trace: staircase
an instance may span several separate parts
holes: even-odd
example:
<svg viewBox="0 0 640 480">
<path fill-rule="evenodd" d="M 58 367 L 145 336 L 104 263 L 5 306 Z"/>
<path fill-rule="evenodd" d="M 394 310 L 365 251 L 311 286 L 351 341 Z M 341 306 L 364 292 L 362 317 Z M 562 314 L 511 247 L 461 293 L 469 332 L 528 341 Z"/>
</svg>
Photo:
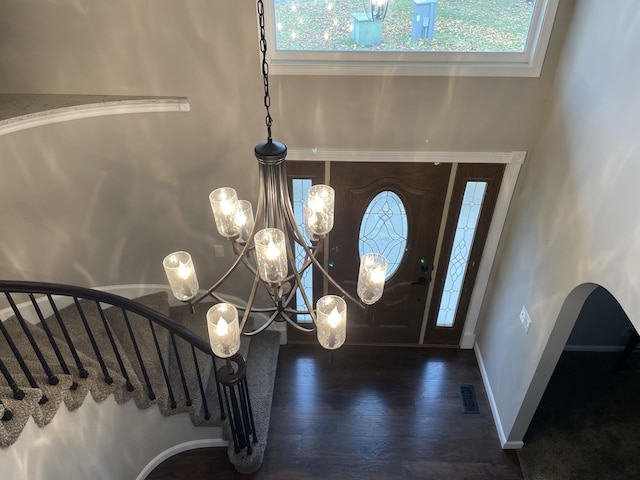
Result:
<svg viewBox="0 0 640 480">
<path fill-rule="evenodd" d="M 266 441 L 279 340 L 278 332 L 265 332 L 253 338 L 243 337 L 240 353 L 246 361 L 247 372 L 246 382 L 230 386 L 217 382 L 216 371 L 226 363 L 212 355 L 207 339 L 206 312 L 210 305 L 180 306 L 170 307 L 166 292 L 159 292 L 132 300 L 92 289 L 43 283 L 2 281 L 0 285 L 0 297 L 8 302 L 14 315 L 0 323 L 0 448 L 9 448 L 18 438 L 31 417 L 39 427 L 44 427 L 52 421 L 62 404 L 70 411 L 79 409 L 89 394 L 97 404 L 112 396 L 119 405 L 132 401 L 140 410 L 156 406 L 163 416 L 187 413 L 195 426 L 221 426 L 228 442 L 229 459 L 240 473 L 251 473 L 260 467 Z"/>
</svg>

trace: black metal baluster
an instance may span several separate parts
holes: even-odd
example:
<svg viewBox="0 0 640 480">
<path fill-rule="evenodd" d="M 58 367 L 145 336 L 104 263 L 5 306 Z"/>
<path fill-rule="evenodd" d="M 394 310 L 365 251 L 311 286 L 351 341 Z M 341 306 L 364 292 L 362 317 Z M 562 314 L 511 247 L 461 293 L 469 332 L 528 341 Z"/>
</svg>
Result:
<svg viewBox="0 0 640 480">
<path fill-rule="evenodd" d="M 42 326 L 53 349 L 57 359 L 59 363 L 64 374 L 71 375 L 70 371 L 66 362 L 63 357 L 55 339 L 55 338 L 50 330 L 42 312 L 33 294 L 29 293 L 28 295 L 35 310 Z M 71 390 L 75 390 L 78 386 L 76 382 L 74 381 L 70 388 Z"/>
<path fill-rule="evenodd" d="M 221 413 L 220 419 L 225 421 L 226 417 L 226 414 L 222 397 L 222 393 L 219 380 L 217 374 L 214 375 L 216 386 L 217 392 Z M 215 357 L 212 358 L 213 362 L 214 373 L 217 373 L 217 368 L 216 364 Z"/>
<path fill-rule="evenodd" d="M 248 387 L 248 384 L 245 377 L 241 382 L 241 386 L 243 389 L 243 393 L 245 396 L 245 404 L 247 408 L 248 413 L 248 417 L 250 428 L 250 430 L 253 434 L 253 443 L 257 443 L 258 441 L 253 414 L 250 398 Z"/>
<path fill-rule="evenodd" d="M 142 372 L 145 383 L 147 387 L 149 399 L 153 401 L 156 397 L 149 379 L 149 377 L 141 355 L 138 345 L 131 327 L 129 319 L 127 314 L 125 308 L 122 308 L 122 311 L 129 334 Z"/>
<path fill-rule="evenodd" d="M 6 340 L 21 368 L 30 385 L 30 387 L 35 389 L 39 389 L 38 385 L 13 341 L 9 333 L 4 325 L 4 322 L 0 321 L 0 328 Z M 48 398 L 43 394 L 39 402 L 40 406 L 48 401 Z"/>
<path fill-rule="evenodd" d="M 171 408 L 174 409 L 177 407 L 173 391 L 168 374 L 164 361 L 156 334 L 153 326 L 153 322 L 149 319 L 148 319 L 154 342 L 156 349 L 160 362 L 161 367 L 167 388 Z"/>
<path fill-rule="evenodd" d="M 224 398 L 225 403 L 229 412 L 229 419 L 230 429 L 232 433 L 232 437 L 234 444 L 234 449 L 235 453 L 239 453 L 240 449 L 237 432 L 237 427 L 234 421 L 234 415 L 229 401 L 227 389 L 223 388 L 223 392 Z"/>
<path fill-rule="evenodd" d="M 250 436 L 252 432 L 252 419 L 250 420 L 247 403 L 248 397 L 245 396 L 245 392 L 243 387 L 243 383 L 245 383 L 245 379 L 242 379 L 237 385 L 238 390 L 238 394 L 240 402 L 240 406 L 244 428 L 243 429 L 243 434 L 246 440 L 247 450 L 247 454 L 252 454 L 252 448 L 251 443 Z"/>
<path fill-rule="evenodd" d="M 47 377 L 47 380 L 50 385 L 56 385 L 59 383 L 59 379 L 53 373 L 50 367 L 31 332 L 23 316 L 9 292 L 5 292 L 5 295 L 21 327 L 24 332 L 40 363 Z"/>
<path fill-rule="evenodd" d="M 243 423 L 243 417 L 240 408 L 239 402 L 236 396 L 235 388 L 232 386 L 228 387 L 230 399 L 231 399 L 232 416 L 234 420 L 235 429 L 238 440 L 238 445 L 240 449 L 242 449 L 248 446 L 247 436 L 245 431 L 245 427 Z"/>
<path fill-rule="evenodd" d="M 198 382 L 203 404 L 204 412 L 204 416 L 205 420 L 210 420 L 210 414 L 203 384 L 202 379 L 200 374 L 198 362 L 196 354 L 195 347 L 191 345 L 192 354 L 193 354 L 194 365 L 197 376 Z M 222 413 L 224 410 L 221 405 Z M 215 368 L 215 362 L 214 364 L 214 370 Z"/>
<path fill-rule="evenodd" d="M 86 379 L 89 374 L 85 368 L 78 355 L 72 340 L 68 332 L 57 307 L 51 295 L 47 293 L 47 297 L 54 313 L 56 319 L 67 344 L 73 357 L 75 362 L 78 369 L 80 378 Z"/>
<path fill-rule="evenodd" d="M 77 308 L 91 344 L 93 349 L 95 353 L 104 377 L 105 383 L 109 385 L 113 384 L 113 380 L 110 375 L 96 341 L 94 336 L 89 325 L 84 312 L 77 297 L 74 296 L 73 299 Z"/>
<path fill-rule="evenodd" d="M 26 394 L 24 392 L 17 384 L 7 368 L 0 357 L 0 371 L 1 371 L 13 393 L 13 398 L 17 400 L 22 400 Z"/>
<path fill-rule="evenodd" d="M 182 364 L 176 343 L 175 337 L 173 333 L 174 332 L 170 332 L 171 339 L 176 357 L 177 364 L 179 371 L 185 395 L 186 401 L 186 406 L 192 406 L 192 401 L 188 389 L 183 369 Z"/>
<path fill-rule="evenodd" d="M 13 417 L 13 413 L 8 409 L 6 407 L 1 399 L 0 400 L 0 405 L 4 407 L 4 410 L 3 415 L 0 420 L 4 421 L 8 421 L 12 419 Z"/>
<path fill-rule="evenodd" d="M 129 377 L 114 339 L 110 328 L 100 302 L 96 300 L 95 302 L 104 326 L 106 332 L 115 355 L 118 364 L 121 372 L 125 380 L 126 387 L 127 391 L 132 392 L 134 389 Z"/>
</svg>

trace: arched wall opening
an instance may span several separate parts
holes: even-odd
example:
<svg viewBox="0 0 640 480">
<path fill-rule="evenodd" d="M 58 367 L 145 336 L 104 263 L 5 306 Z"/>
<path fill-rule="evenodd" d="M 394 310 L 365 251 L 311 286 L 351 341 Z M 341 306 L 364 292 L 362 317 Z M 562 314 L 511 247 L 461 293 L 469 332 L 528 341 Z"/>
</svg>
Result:
<svg viewBox="0 0 640 480">
<path fill-rule="evenodd" d="M 614 296 L 602 286 L 597 286 L 586 297 L 570 332 L 524 437 L 524 447 L 517 452 L 524 478 L 580 478 L 584 479 L 619 478 L 640 478 L 640 469 L 637 460 L 640 456 L 640 406 L 637 401 L 640 396 L 640 352 L 636 351 L 640 338 L 629 318 Z M 572 319 L 564 317 L 568 327 Z"/>
<path fill-rule="evenodd" d="M 561 309 L 517 417 L 510 438 L 523 440 L 561 356 L 564 351 L 592 351 L 622 354 L 628 340 L 635 331 L 632 323 L 614 296 L 603 286 L 593 283 L 584 283 L 574 288 L 566 298 Z"/>
</svg>

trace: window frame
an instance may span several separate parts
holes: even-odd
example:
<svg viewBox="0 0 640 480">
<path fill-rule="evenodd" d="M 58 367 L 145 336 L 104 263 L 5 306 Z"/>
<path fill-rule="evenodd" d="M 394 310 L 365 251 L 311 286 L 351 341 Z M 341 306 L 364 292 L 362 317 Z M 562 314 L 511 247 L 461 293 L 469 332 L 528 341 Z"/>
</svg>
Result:
<svg viewBox="0 0 640 480">
<path fill-rule="evenodd" d="M 468 76 L 503 77 L 539 77 L 541 72 L 558 6 L 560 0 L 536 0 L 524 53 L 442 52 L 367 52 L 335 51 L 280 51 L 276 49 L 274 0 L 265 0 L 265 31 L 267 42 L 271 47 L 267 49 L 267 60 L 270 66 L 269 73 L 277 75 L 334 75 L 411 76 Z"/>
</svg>

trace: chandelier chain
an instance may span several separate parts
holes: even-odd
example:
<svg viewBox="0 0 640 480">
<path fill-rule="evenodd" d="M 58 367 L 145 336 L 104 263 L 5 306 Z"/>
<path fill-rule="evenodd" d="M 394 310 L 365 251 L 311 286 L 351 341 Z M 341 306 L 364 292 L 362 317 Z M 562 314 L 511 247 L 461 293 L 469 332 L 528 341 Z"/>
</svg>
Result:
<svg viewBox="0 0 640 480">
<path fill-rule="evenodd" d="M 262 54 L 262 72 L 264 88 L 264 104 L 266 112 L 265 123 L 266 123 L 268 138 L 268 142 L 272 142 L 271 128 L 273 121 L 270 112 L 270 100 L 268 75 L 269 71 L 269 66 L 266 59 L 267 47 L 265 28 L 264 5 L 263 0 L 257 0 L 257 9 L 259 18 L 260 34 L 260 50 Z"/>
</svg>

